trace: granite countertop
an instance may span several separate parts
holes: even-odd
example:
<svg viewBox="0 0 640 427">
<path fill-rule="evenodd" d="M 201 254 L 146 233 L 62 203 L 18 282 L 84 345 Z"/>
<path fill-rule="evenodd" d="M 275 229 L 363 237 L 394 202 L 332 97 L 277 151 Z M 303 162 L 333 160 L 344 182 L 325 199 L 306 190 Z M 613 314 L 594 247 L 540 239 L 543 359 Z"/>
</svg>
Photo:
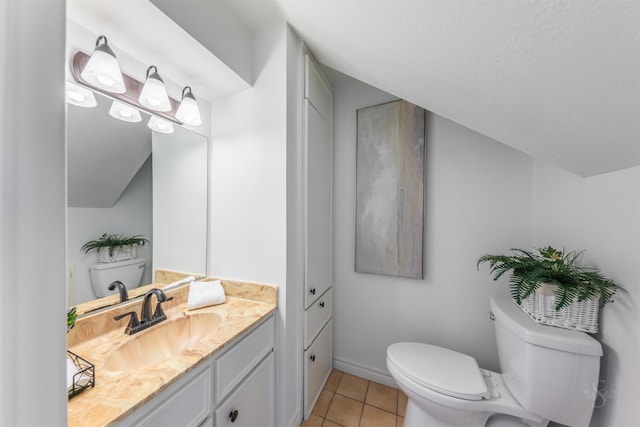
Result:
<svg viewBox="0 0 640 427">
<path fill-rule="evenodd" d="M 194 368 L 207 357 L 222 349 L 239 336 L 268 316 L 276 309 L 277 289 L 269 285 L 221 279 L 227 298 L 224 304 L 186 311 L 186 301 L 189 287 L 185 285 L 167 291 L 167 296 L 174 296 L 173 300 L 163 303 L 168 323 L 177 317 L 205 313 L 216 313 L 222 320 L 213 333 L 209 334 L 178 355 L 132 372 L 109 370 L 105 367 L 105 360 L 114 348 L 158 327 L 162 327 L 162 323 L 132 336 L 125 334 L 124 330 L 128 322 L 128 317 L 118 321 L 113 320 L 113 316 L 130 311 L 140 312 L 141 299 L 116 306 L 110 309 L 87 315 L 77 321 L 76 326 L 68 335 L 68 349 L 95 365 L 95 387 L 87 389 L 68 400 L 68 426 L 98 426 L 114 424 L 150 400 L 165 388 Z"/>
</svg>

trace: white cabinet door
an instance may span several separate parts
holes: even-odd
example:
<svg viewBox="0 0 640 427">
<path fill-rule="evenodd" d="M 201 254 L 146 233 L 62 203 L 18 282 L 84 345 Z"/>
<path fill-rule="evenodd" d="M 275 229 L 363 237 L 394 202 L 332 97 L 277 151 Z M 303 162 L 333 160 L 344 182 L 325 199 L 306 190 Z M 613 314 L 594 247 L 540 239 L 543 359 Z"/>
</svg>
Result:
<svg viewBox="0 0 640 427">
<path fill-rule="evenodd" d="M 322 388 L 331 372 L 332 366 L 332 321 L 330 320 L 309 348 L 304 354 L 304 418 L 307 419 L 321 392 Z"/>
<path fill-rule="evenodd" d="M 117 425 L 121 426 L 151 426 L 155 427 L 200 426 L 211 413 L 212 405 L 212 370 L 209 364 L 205 367 L 187 375 L 156 397 L 148 404 L 138 410 Z"/>
<path fill-rule="evenodd" d="M 260 325 L 251 333 L 233 346 L 222 355 L 217 357 L 214 363 L 215 369 L 216 392 L 215 401 L 221 401 L 245 377 L 264 356 L 272 351 L 274 346 L 274 321 L 272 317 Z"/>
<path fill-rule="evenodd" d="M 215 412 L 215 427 L 271 427 L 275 426 L 274 377 L 274 357 L 272 353 L 263 360 L 256 368 L 218 408 Z"/>
<path fill-rule="evenodd" d="M 305 151 L 305 233 L 305 308 L 309 307 L 332 283 L 332 174 L 332 131 L 330 122 L 326 121 L 307 99 L 305 105 L 306 138 Z"/>
</svg>

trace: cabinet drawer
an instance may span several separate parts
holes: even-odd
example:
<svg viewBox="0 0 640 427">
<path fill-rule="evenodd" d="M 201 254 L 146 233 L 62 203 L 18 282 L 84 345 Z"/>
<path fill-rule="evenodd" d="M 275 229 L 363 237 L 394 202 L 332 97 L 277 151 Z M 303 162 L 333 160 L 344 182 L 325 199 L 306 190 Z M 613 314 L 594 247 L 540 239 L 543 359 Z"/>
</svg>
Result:
<svg viewBox="0 0 640 427">
<path fill-rule="evenodd" d="M 212 384 L 212 374 L 209 366 L 204 371 L 189 381 L 187 385 L 176 390 L 167 390 L 172 397 L 168 398 L 151 411 L 150 414 L 138 423 L 134 423 L 134 425 L 159 427 L 164 426 L 170 427 L 181 426 L 200 426 L 210 413 L 212 400 L 211 396 Z"/>
<path fill-rule="evenodd" d="M 215 412 L 215 427 L 271 427 L 275 426 L 274 378 L 274 356 L 270 353 L 258 366 Z"/>
<path fill-rule="evenodd" d="M 259 326 L 254 331 L 231 347 L 228 351 L 219 357 L 215 362 L 216 393 L 215 400 L 220 401 L 247 375 L 266 354 L 272 351 L 274 338 L 274 324 L 273 315 L 270 318 Z"/>
<path fill-rule="evenodd" d="M 332 289 L 330 288 L 312 305 L 305 311 L 304 322 L 305 326 L 304 347 L 305 349 L 309 347 L 313 340 L 332 316 Z"/>
<path fill-rule="evenodd" d="M 322 330 L 318 336 L 308 349 L 304 353 L 304 418 L 307 419 L 317 400 L 324 385 L 330 374 L 332 367 L 332 320 L 330 320 Z"/>
</svg>

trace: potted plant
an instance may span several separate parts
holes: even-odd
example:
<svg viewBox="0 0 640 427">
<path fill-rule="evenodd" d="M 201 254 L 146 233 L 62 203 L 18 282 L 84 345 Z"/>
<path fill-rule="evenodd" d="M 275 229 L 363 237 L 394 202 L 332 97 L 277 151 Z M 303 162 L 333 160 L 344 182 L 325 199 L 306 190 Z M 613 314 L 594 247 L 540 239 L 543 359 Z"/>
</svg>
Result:
<svg viewBox="0 0 640 427">
<path fill-rule="evenodd" d="M 515 302 L 537 322 L 573 329 L 583 330 L 589 332 L 597 332 L 597 321 L 598 309 L 613 301 L 612 297 L 620 287 L 612 280 L 602 275 L 598 269 L 580 266 L 579 262 L 584 251 L 572 251 L 558 250 L 550 246 L 539 248 L 534 252 L 521 249 L 512 249 L 509 255 L 482 255 L 477 262 L 477 266 L 488 261 L 493 279 L 497 280 L 507 272 L 512 273 L 509 281 L 510 293 Z"/>
<path fill-rule="evenodd" d="M 85 243 L 81 248 L 86 253 L 96 249 L 99 263 L 114 262 L 128 259 L 132 259 L 136 257 L 136 250 L 137 246 L 143 246 L 150 242 L 141 235 L 127 237 L 117 234 L 108 234 L 104 233 L 100 238 Z"/>
</svg>

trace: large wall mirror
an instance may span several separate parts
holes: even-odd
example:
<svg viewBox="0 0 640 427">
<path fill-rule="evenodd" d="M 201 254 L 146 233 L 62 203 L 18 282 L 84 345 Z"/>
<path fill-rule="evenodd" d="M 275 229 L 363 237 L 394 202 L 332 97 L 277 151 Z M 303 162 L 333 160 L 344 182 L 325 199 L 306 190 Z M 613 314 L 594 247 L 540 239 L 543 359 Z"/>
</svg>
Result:
<svg viewBox="0 0 640 427">
<path fill-rule="evenodd" d="M 112 100 L 96 93 L 97 107 L 85 108 L 69 104 L 67 108 L 67 248 L 69 305 L 75 305 L 98 298 L 91 287 L 90 266 L 98 262 L 95 250 L 86 254 L 80 249 L 85 242 L 99 238 L 103 234 L 142 235 L 151 243 L 139 248 L 137 257 L 145 259 L 144 270 L 140 285 L 152 283 L 153 272 L 159 268 L 188 272 L 203 275 L 207 274 L 207 137 L 175 125 L 173 134 L 162 134 L 147 128 L 149 116 L 142 112 L 142 122 L 133 123 L 121 121 L 108 115 Z"/>
</svg>

